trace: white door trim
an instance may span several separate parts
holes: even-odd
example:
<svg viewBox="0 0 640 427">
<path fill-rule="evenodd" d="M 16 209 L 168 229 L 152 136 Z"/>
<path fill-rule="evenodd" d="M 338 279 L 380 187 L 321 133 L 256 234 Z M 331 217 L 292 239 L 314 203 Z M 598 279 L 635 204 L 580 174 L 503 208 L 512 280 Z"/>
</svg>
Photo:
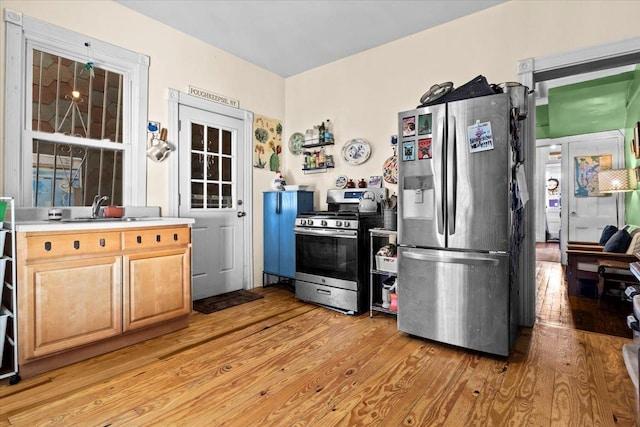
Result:
<svg viewBox="0 0 640 427">
<path fill-rule="evenodd" d="M 640 56 L 640 37 L 634 37 L 622 41 L 580 49 L 569 52 L 522 60 L 517 62 L 517 71 L 520 83 L 530 88 L 535 88 L 535 82 L 561 76 L 564 71 L 572 74 L 602 68 L 603 63 L 611 62 L 611 66 L 622 65 L 619 60 L 623 60 L 628 56 Z M 536 291 L 535 274 L 535 208 L 529 207 L 525 213 L 525 239 L 522 245 L 522 260 L 520 264 L 521 289 L 520 296 L 520 325 L 531 327 L 535 324 L 535 295 Z M 529 188 L 534 188 L 533 181 L 535 169 L 535 104 L 529 96 L 529 112 L 524 138 L 527 147 L 526 158 L 528 163 L 526 167 L 526 181 Z M 532 191 L 529 203 L 537 207 L 537 195 Z"/>
<path fill-rule="evenodd" d="M 244 191 L 243 210 L 247 213 L 243 222 L 243 230 L 246 241 L 244 245 L 245 251 L 244 255 L 245 263 L 243 276 L 243 289 L 253 289 L 253 223 L 253 194 L 252 173 L 253 169 L 252 158 L 253 112 L 223 105 L 187 94 L 174 89 L 168 89 L 168 141 L 174 142 L 172 149 L 174 155 L 168 157 L 169 165 L 169 197 L 168 216 L 179 216 L 180 197 L 179 192 L 179 160 L 178 151 L 175 145 L 179 139 L 179 105 L 183 105 L 204 110 L 216 114 L 232 117 L 243 121 L 244 131 L 244 141 L 237 141 L 243 144 L 244 152 L 247 153 L 243 170 Z"/>
</svg>

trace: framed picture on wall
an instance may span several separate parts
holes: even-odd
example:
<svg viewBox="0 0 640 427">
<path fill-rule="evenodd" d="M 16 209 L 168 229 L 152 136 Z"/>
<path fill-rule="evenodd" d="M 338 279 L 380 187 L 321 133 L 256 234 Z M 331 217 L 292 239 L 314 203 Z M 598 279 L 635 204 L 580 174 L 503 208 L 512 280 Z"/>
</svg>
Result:
<svg viewBox="0 0 640 427">
<path fill-rule="evenodd" d="M 382 186 L 382 176 L 370 176 L 368 184 L 368 187 L 373 188 L 381 188 Z"/>
<path fill-rule="evenodd" d="M 634 133 L 633 148 L 635 156 L 636 159 L 640 158 L 640 122 L 637 122 L 634 128 Z"/>
</svg>

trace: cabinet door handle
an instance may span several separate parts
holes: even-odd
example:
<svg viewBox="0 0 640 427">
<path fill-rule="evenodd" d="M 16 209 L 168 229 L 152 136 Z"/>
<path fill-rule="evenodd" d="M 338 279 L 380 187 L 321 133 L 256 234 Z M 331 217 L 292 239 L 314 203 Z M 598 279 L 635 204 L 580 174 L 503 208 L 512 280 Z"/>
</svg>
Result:
<svg viewBox="0 0 640 427">
<path fill-rule="evenodd" d="M 104 238 L 100 238 L 102 239 L 99 239 L 99 244 L 101 247 L 105 247 L 106 243 Z"/>
<path fill-rule="evenodd" d="M 50 251 L 52 247 L 52 246 L 51 242 L 48 241 L 44 243 L 44 247 L 46 251 Z"/>
<path fill-rule="evenodd" d="M 142 238 L 141 236 L 137 236 L 136 239 L 137 243 L 140 244 L 142 243 Z"/>
<path fill-rule="evenodd" d="M 75 240 L 73 244 L 73 245 L 76 250 L 80 248 L 80 242 L 77 240 Z"/>
<path fill-rule="evenodd" d="M 173 234 L 173 239 L 174 241 L 178 241 L 178 234 L 176 233 Z"/>
<path fill-rule="evenodd" d="M 159 235 L 156 235 L 156 242 L 160 243 L 161 241 L 161 235 L 157 234 Z"/>
</svg>

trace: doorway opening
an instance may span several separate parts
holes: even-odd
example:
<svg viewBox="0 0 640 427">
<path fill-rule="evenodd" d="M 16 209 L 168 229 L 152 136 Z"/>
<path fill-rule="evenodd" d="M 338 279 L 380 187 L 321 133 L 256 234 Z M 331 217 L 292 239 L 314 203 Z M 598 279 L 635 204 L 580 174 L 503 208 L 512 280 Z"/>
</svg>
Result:
<svg viewBox="0 0 640 427">
<path fill-rule="evenodd" d="M 536 83 L 627 65 L 640 63 L 640 36 L 621 41 L 600 46 L 595 46 L 566 53 L 539 58 L 532 58 L 518 62 L 519 76 L 519 82 L 530 88 L 535 88 Z M 531 326 L 535 323 L 536 307 L 535 298 L 536 294 L 535 277 L 536 273 L 535 250 L 535 228 L 536 220 L 544 216 L 544 206 L 541 202 L 538 195 L 534 194 L 533 200 L 534 208 L 529 208 L 525 214 L 526 228 L 526 236 L 523 245 L 523 259 L 521 264 L 520 323 L 525 326 Z M 536 167 L 535 126 L 536 115 L 535 108 L 530 108 L 529 122 L 524 140 L 532 142 L 527 146 L 526 155 L 534 162 L 526 171 L 528 187 L 534 189 L 534 184 L 540 175 L 539 169 Z M 561 242 L 562 247 L 567 242 Z"/>
</svg>

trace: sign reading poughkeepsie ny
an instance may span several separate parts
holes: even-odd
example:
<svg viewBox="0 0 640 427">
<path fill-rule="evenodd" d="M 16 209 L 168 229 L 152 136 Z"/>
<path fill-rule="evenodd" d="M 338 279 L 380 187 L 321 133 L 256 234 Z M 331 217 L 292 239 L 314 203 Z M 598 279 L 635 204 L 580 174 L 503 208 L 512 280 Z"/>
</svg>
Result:
<svg viewBox="0 0 640 427">
<path fill-rule="evenodd" d="M 202 89 L 189 85 L 189 94 L 195 96 L 210 100 L 215 102 L 237 108 L 239 108 L 239 101 L 235 99 L 222 95 L 218 94 Z"/>
</svg>

